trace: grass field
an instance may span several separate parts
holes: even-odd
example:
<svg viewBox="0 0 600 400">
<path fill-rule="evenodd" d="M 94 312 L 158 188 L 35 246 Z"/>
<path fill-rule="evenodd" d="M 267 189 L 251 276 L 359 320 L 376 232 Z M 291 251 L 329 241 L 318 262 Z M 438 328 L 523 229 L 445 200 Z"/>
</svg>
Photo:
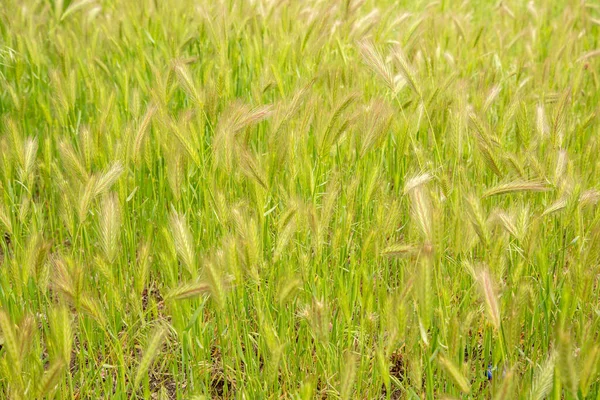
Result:
<svg viewBox="0 0 600 400">
<path fill-rule="evenodd" d="M 600 399 L 600 4 L 590 0 L 417 1 L 369 0 L 2 0 L 0 12 L 0 399 L 439 399 Z"/>
</svg>

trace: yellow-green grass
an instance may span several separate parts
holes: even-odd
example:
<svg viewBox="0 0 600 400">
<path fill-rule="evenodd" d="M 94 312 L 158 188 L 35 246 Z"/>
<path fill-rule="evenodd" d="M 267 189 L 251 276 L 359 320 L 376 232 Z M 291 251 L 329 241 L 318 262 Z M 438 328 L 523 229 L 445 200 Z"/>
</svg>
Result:
<svg viewBox="0 0 600 400">
<path fill-rule="evenodd" d="M 111 399 L 277 399 L 600 398 L 600 76 L 600 5 L 590 0 L 481 1 L 269 0 L 2 0 L 0 20 L 0 399 Z"/>
</svg>

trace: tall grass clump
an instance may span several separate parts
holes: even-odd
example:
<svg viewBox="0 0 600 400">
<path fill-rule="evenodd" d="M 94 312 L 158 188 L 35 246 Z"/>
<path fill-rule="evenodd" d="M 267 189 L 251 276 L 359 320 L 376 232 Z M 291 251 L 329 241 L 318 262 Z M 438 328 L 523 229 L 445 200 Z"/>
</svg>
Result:
<svg viewBox="0 0 600 400">
<path fill-rule="evenodd" d="M 306 0 L 124 1 L 110 0 L 3 0 L 0 9 L 0 399 L 521 399 L 600 399 L 600 5 L 591 0 L 480 1 Z"/>
</svg>

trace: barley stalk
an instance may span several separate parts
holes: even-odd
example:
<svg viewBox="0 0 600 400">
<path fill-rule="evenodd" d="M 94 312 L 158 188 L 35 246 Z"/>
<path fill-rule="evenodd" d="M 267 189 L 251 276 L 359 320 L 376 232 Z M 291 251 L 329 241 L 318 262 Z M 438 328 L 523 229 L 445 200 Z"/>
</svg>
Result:
<svg viewBox="0 0 600 400">
<path fill-rule="evenodd" d="M 192 276 L 195 276 L 196 264 L 196 259 L 194 245 L 192 235 L 187 224 L 184 217 L 175 212 L 173 212 L 170 217 L 170 226 L 177 253 L 182 263 L 187 269 Z"/>
<path fill-rule="evenodd" d="M 450 360 L 443 356 L 439 356 L 438 360 L 440 364 L 443 368 L 448 376 L 451 378 L 454 383 L 463 393 L 468 394 L 470 393 L 470 386 L 469 382 L 465 376 L 461 372 L 457 366 Z"/>
<path fill-rule="evenodd" d="M 487 197 L 504 194 L 520 192 L 541 192 L 551 190 L 545 183 L 537 181 L 522 181 L 518 180 L 496 186 L 485 191 L 483 195 L 484 198 Z"/>
<path fill-rule="evenodd" d="M 501 328 L 500 327 L 500 309 L 494 287 L 494 283 L 490 274 L 487 270 L 484 269 L 478 272 L 477 278 L 484 300 L 486 306 L 487 314 L 491 324 L 497 329 Z"/>
<path fill-rule="evenodd" d="M 143 356 L 139 363 L 134 380 L 134 387 L 137 388 L 140 384 L 145 375 L 146 375 L 155 359 L 158 355 L 167 334 L 167 326 L 162 325 L 157 327 L 150 338 L 143 352 Z"/>
</svg>

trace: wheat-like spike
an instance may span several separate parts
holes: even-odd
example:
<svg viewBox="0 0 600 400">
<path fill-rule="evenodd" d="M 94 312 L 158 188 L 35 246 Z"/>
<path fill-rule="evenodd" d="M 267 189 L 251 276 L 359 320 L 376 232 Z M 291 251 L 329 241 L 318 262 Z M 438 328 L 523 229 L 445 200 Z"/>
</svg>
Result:
<svg viewBox="0 0 600 400">
<path fill-rule="evenodd" d="M 477 135 L 478 143 L 483 143 L 484 147 L 491 149 L 498 140 L 496 139 L 492 139 L 488 129 L 477 115 L 473 110 L 469 110 L 468 113 L 469 121 L 473 130 Z"/>
<path fill-rule="evenodd" d="M 201 161 L 196 148 L 194 144 L 187 135 L 183 133 L 181 128 L 174 121 L 170 120 L 168 123 L 170 129 L 180 144 L 197 167 L 201 165 Z"/>
<path fill-rule="evenodd" d="M 78 294 L 72 277 L 68 267 L 65 261 L 59 258 L 54 258 L 52 261 L 53 270 L 51 283 L 52 289 L 60 293 L 66 300 L 72 304 L 76 303 Z"/>
<path fill-rule="evenodd" d="M 182 60 L 176 60 L 173 65 L 173 69 L 175 72 L 178 81 L 180 85 L 190 98 L 200 107 L 203 103 L 187 67 Z"/>
<path fill-rule="evenodd" d="M 594 381 L 597 376 L 598 370 L 598 363 L 600 360 L 600 347 L 598 344 L 594 344 L 586 351 L 581 353 L 580 356 L 582 360 L 579 367 L 580 383 L 580 388 L 584 398 L 586 398 L 589 392 L 590 386 Z"/>
<path fill-rule="evenodd" d="M 517 121 L 517 128 L 518 126 L 517 132 L 520 138 L 526 138 L 530 136 L 532 129 L 530 118 L 530 114 L 525 101 L 520 101 L 516 119 Z"/>
<path fill-rule="evenodd" d="M 504 175 L 494 154 L 490 148 L 484 145 L 480 145 L 480 151 L 483 157 L 485 163 L 498 177 L 502 178 Z"/>
<path fill-rule="evenodd" d="M 35 321 L 31 315 L 27 313 L 27 315 L 23 317 L 18 326 L 19 353 L 21 358 L 20 362 L 22 363 L 29 352 L 32 344 L 33 344 L 33 338 L 36 328 Z"/>
<path fill-rule="evenodd" d="M 502 133 L 504 134 L 509 128 L 514 125 L 510 123 L 513 121 L 521 103 L 521 96 L 517 93 L 514 98 L 509 105 L 508 109 L 503 113 L 502 122 Z"/>
<path fill-rule="evenodd" d="M 293 295 L 296 293 L 297 289 L 301 287 L 302 283 L 302 280 L 298 278 L 290 278 L 292 279 L 283 280 L 281 285 L 279 287 L 277 293 L 277 300 L 280 305 L 284 305 L 288 299 L 293 299 Z"/>
<path fill-rule="evenodd" d="M 538 181 L 527 181 L 517 180 L 515 181 L 506 183 L 496 186 L 485 191 L 482 197 L 484 198 L 497 195 L 511 193 L 528 191 L 533 192 L 541 192 L 551 190 L 545 183 Z"/>
<path fill-rule="evenodd" d="M 577 59 L 577 62 L 581 62 L 594 57 L 600 56 L 600 49 L 594 49 L 596 50 L 592 50 L 585 53 Z M 597 25 L 600 25 L 600 19 L 590 18 L 589 19 Z"/>
<path fill-rule="evenodd" d="M 587 190 L 581 194 L 579 201 L 580 201 L 581 207 L 585 207 L 589 205 L 593 205 L 597 204 L 600 200 L 600 191 L 596 189 L 589 189 L 591 190 Z"/>
<path fill-rule="evenodd" d="M 502 177 L 503 173 L 496 158 L 496 153 L 500 152 L 497 149 L 499 140 L 490 135 L 477 116 L 471 111 L 469 115 L 470 120 L 473 130 L 476 134 L 476 143 L 485 163 L 497 176 Z"/>
<path fill-rule="evenodd" d="M 501 87 L 499 83 L 493 87 L 487 97 L 482 106 L 482 112 L 485 114 L 488 110 L 491 105 L 495 100 L 498 96 L 501 91 Z"/>
<path fill-rule="evenodd" d="M 256 282 L 258 282 L 260 278 L 258 272 L 258 268 L 262 260 L 261 238 L 258 224 L 252 219 L 251 219 L 245 223 L 243 238 L 239 238 L 240 244 L 239 249 L 243 254 L 242 258 L 252 278 Z"/>
<path fill-rule="evenodd" d="M 260 167 L 255 157 L 248 150 L 243 150 L 240 155 L 240 166 L 244 174 L 260 185 L 263 189 L 268 190 L 268 187 L 264 172 Z"/>
<path fill-rule="evenodd" d="M 58 359 L 52 362 L 48 368 L 44 373 L 38 387 L 38 398 L 45 398 L 51 394 L 59 383 L 61 376 L 65 369 L 66 364 L 64 360 Z"/>
<path fill-rule="evenodd" d="M 12 235 L 13 231 L 12 222 L 10 216 L 10 215 L 6 209 L 6 206 L 2 203 L 0 203 L 0 225 L 5 227 L 4 228 L 7 232 L 8 233 Z"/>
<path fill-rule="evenodd" d="M 417 186 L 409 192 L 409 194 L 411 201 L 411 208 L 413 215 L 413 217 L 417 223 L 425 239 L 430 243 L 433 241 L 433 209 L 429 193 L 423 186 Z"/>
<path fill-rule="evenodd" d="M 78 212 L 79 222 L 83 223 L 87 217 L 90 205 L 97 192 L 97 180 L 95 176 L 91 176 L 87 183 L 80 193 L 79 202 Z"/>
<path fill-rule="evenodd" d="M 596 224 L 588 235 L 586 235 L 586 241 L 587 243 L 586 250 L 582 257 L 580 266 L 586 265 L 590 266 L 598 264 L 598 260 L 600 260 L 600 227 Z M 579 281 L 582 282 L 583 280 Z M 595 220 L 598 221 L 598 219 Z"/>
<path fill-rule="evenodd" d="M 13 367 L 18 371 L 20 371 L 21 363 L 20 344 L 15 327 L 6 311 L 0 309 L 0 328 L 2 332 L 4 341 L 4 345 L 6 349 L 8 356 Z"/>
<path fill-rule="evenodd" d="M 330 136 L 333 129 L 336 124 L 343 114 L 351 105 L 357 98 L 357 94 L 353 93 L 347 96 L 335 109 L 332 115 L 329 120 L 328 124 L 323 134 L 321 141 L 321 149 L 325 149 L 330 143 Z"/>
<path fill-rule="evenodd" d="M 168 300 L 179 300 L 197 297 L 204 294 L 208 293 L 210 290 L 210 285 L 205 282 L 194 282 L 190 283 L 185 283 L 177 287 L 172 289 L 166 294 L 165 299 Z"/>
<path fill-rule="evenodd" d="M 370 149 L 379 144 L 390 126 L 392 122 L 392 111 L 381 102 L 377 102 L 365 112 L 364 127 L 367 133 L 361 138 L 360 149 L 360 154 L 361 158 L 365 156 Z"/>
<path fill-rule="evenodd" d="M 139 126 L 136 134 L 134 139 L 133 150 L 133 156 L 136 163 L 139 162 L 142 151 L 142 148 L 146 134 L 151 123 L 152 119 L 158 108 L 155 104 L 151 104 L 145 114 Z"/>
<path fill-rule="evenodd" d="M 400 257 L 415 254 L 418 252 L 419 248 L 417 246 L 410 244 L 406 244 L 399 243 L 388 246 L 382 252 L 382 256 L 393 257 Z"/>
<path fill-rule="evenodd" d="M 338 127 L 333 135 L 329 141 L 328 146 L 333 146 L 340 142 L 342 135 L 348 131 L 350 126 L 354 123 L 357 118 L 357 117 L 356 113 L 347 118 L 345 118 L 343 123 Z"/>
<path fill-rule="evenodd" d="M 552 353 L 546 360 L 534 376 L 534 378 L 530 393 L 530 400 L 541 400 L 545 399 L 552 389 L 554 379 L 554 375 L 556 355 L 555 353 Z"/>
<path fill-rule="evenodd" d="M 20 166 L 24 165 L 23 153 L 21 150 L 23 147 L 23 140 L 21 132 L 15 121 L 7 116 L 3 121 L 10 140 L 10 145 L 12 145 L 12 151 Z"/>
<path fill-rule="evenodd" d="M 149 340 L 137 369 L 134 381 L 134 388 L 137 388 L 148 371 L 154 360 L 160 351 L 162 345 L 167 333 L 167 327 L 164 325 L 159 325 L 154 332 Z"/>
<path fill-rule="evenodd" d="M 71 2 L 60 16 L 60 21 L 63 21 L 72 14 L 76 13 L 76 12 L 85 8 L 95 3 L 95 0 L 80 0 Z M 63 2 L 59 2 L 60 6 L 57 7 L 57 9 L 62 9 Z"/>
<path fill-rule="evenodd" d="M 561 144 L 564 133 L 567 113 L 566 113 L 571 94 L 571 90 L 567 89 L 561 97 L 556 109 L 553 121 L 553 132 L 559 139 L 559 144 Z"/>
<path fill-rule="evenodd" d="M 58 358 L 68 364 L 71 360 L 71 355 L 73 339 L 72 324 L 70 314 L 66 306 L 60 306 L 50 310 L 48 318 L 50 330 L 50 339 L 48 345 L 49 353 L 51 357 Z"/>
<path fill-rule="evenodd" d="M 148 242 L 141 242 L 138 248 L 137 265 L 135 277 L 135 287 L 138 294 L 142 293 L 146 285 L 146 282 L 151 261 L 150 259 L 151 247 Z"/>
<path fill-rule="evenodd" d="M 224 277 L 222 275 L 222 271 L 217 267 L 213 261 L 211 261 L 206 264 L 206 269 L 208 281 L 212 298 L 215 302 L 218 308 L 222 310 L 225 305 L 226 297 Z"/>
<path fill-rule="evenodd" d="M 59 145 L 58 148 L 67 173 L 70 174 L 74 174 L 78 178 L 80 182 L 85 182 L 89 179 L 89 175 L 84 165 L 70 143 L 66 141 L 62 141 Z"/>
<path fill-rule="evenodd" d="M 403 192 L 405 195 L 414 189 L 423 185 L 424 185 L 433 179 L 433 175 L 428 172 L 424 172 L 406 180 L 405 183 Z"/>
<path fill-rule="evenodd" d="M 121 223 L 121 214 L 119 202 L 116 193 L 111 193 L 105 197 L 102 204 L 102 208 L 99 216 L 100 224 L 100 242 L 106 261 L 110 263 L 114 262 L 117 255 Z"/>
<path fill-rule="evenodd" d="M 92 134 L 89 128 L 83 127 L 80 134 L 81 138 L 81 145 L 84 164 L 86 169 L 89 170 L 91 167 L 95 148 L 93 139 Z"/>
<path fill-rule="evenodd" d="M 44 261 L 45 255 L 43 240 L 40 233 L 33 234 L 28 240 L 25 253 L 21 263 L 21 272 L 24 282 L 28 281 L 29 277 L 36 276 L 41 264 Z"/>
<path fill-rule="evenodd" d="M 496 211 L 495 216 L 500 222 L 506 231 L 510 233 L 512 235 L 518 238 L 519 238 L 519 233 L 517 228 L 515 224 L 514 217 L 510 215 L 503 211 Z"/>
<path fill-rule="evenodd" d="M 277 135 L 287 122 L 289 122 L 292 117 L 297 114 L 301 107 L 304 99 L 309 90 L 314 83 L 314 79 L 307 84 L 295 93 L 291 100 L 287 104 L 282 110 L 282 114 L 278 117 L 274 127 L 273 132 L 274 136 L 277 137 Z"/>
<path fill-rule="evenodd" d="M 184 176 L 185 173 L 184 168 L 184 163 L 183 156 L 179 148 L 177 148 L 170 151 L 168 149 L 165 155 L 167 179 L 173 195 L 176 200 L 179 200 L 181 196 L 181 188 L 183 184 Z"/>
<path fill-rule="evenodd" d="M 74 237 L 76 233 L 76 212 L 79 213 L 79 205 L 72 200 L 76 197 L 70 193 L 68 188 L 61 185 L 62 192 L 60 196 L 61 202 L 61 207 L 59 211 L 61 219 L 65 226 L 69 235 L 72 237 Z"/>
<path fill-rule="evenodd" d="M 554 176 L 555 181 L 557 184 L 561 182 L 567 170 L 568 160 L 568 156 L 566 150 L 560 148 L 558 154 Z"/>
<path fill-rule="evenodd" d="M 363 17 L 359 19 L 352 25 L 352 29 L 349 36 L 356 37 L 363 37 L 369 33 L 381 20 L 381 13 L 378 8 L 374 8 L 373 10 Z M 359 5 L 356 5 L 352 10 L 348 12 L 347 16 L 354 15 L 354 12 L 360 8 L 360 3 L 364 3 L 366 0 L 361 0 L 355 2 Z"/>
<path fill-rule="evenodd" d="M 394 51 L 394 55 L 399 64 L 400 72 L 404 79 L 408 84 L 411 89 L 422 99 L 422 93 L 413 68 L 409 63 L 405 55 L 402 50 L 398 46 Z"/>
<path fill-rule="evenodd" d="M 440 356 L 438 360 L 441 365 L 447 374 L 451 379 L 454 383 L 463 393 L 468 394 L 470 393 L 470 384 L 467 378 L 463 375 L 458 367 L 450 360 L 443 356 Z"/>
<path fill-rule="evenodd" d="M 554 202 L 543 211 L 542 216 L 545 216 L 564 209 L 567 206 L 568 202 L 568 198 L 566 197 L 562 197 Z"/>
<path fill-rule="evenodd" d="M 84 312 L 86 313 L 96 321 L 100 327 L 106 327 L 106 313 L 101 305 L 98 300 L 94 299 L 88 295 L 82 295 L 80 298 L 79 303 Z"/>
<path fill-rule="evenodd" d="M 514 398 L 513 390 L 516 382 L 515 372 L 515 368 L 511 368 L 508 372 L 506 372 L 502 380 L 502 382 L 499 386 L 493 397 L 494 400 L 509 400 Z"/>
<path fill-rule="evenodd" d="M 295 206 L 293 206 L 283 214 L 279 222 L 279 232 L 275 249 L 273 255 L 274 260 L 278 260 L 282 253 L 285 248 L 289 242 L 295 231 L 296 216 L 298 208 Z"/>
<path fill-rule="evenodd" d="M 17 208 L 18 212 L 17 217 L 18 215 L 18 219 L 21 223 L 25 223 L 27 221 L 30 214 L 31 207 L 32 203 L 32 201 L 31 197 L 27 196 L 23 196 L 20 203 Z"/>
<path fill-rule="evenodd" d="M 540 162 L 540 161 L 537 157 L 532 154 L 527 154 L 526 158 L 530 168 L 534 171 L 534 175 L 539 176 L 537 177 L 542 177 L 547 175 L 545 168 Z"/>
<path fill-rule="evenodd" d="M 567 389 L 571 391 L 571 393 L 575 394 L 577 393 L 578 379 L 575 363 L 572 352 L 571 338 L 566 332 L 560 332 L 558 336 L 558 367 L 561 379 Z"/>
<path fill-rule="evenodd" d="M 358 43 L 359 50 L 367 66 L 377 75 L 378 75 L 390 90 L 395 94 L 396 88 L 393 75 L 388 66 L 373 44 L 373 43 L 367 40 L 363 40 Z"/>
<path fill-rule="evenodd" d="M 116 282 L 115 274 L 113 271 L 112 265 L 108 264 L 103 257 L 95 257 L 95 268 L 98 272 L 101 277 L 105 279 L 105 284 L 108 284 L 110 288 L 116 286 Z M 120 301 L 120 297 L 114 301 L 118 302 Z"/>
<path fill-rule="evenodd" d="M 325 195 L 323 196 L 322 205 L 320 213 L 320 225 L 319 231 L 321 236 L 318 241 L 321 243 L 325 232 L 329 230 L 329 225 L 334 213 L 335 207 L 337 203 L 340 190 L 339 182 L 339 178 L 334 173 L 329 179 L 329 181 Z"/>
<path fill-rule="evenodd" d="M 545 138 L 548 134 L 548 129 L 549 131 L 548 125 L 546 119 L 545 112 L 543 104 L 539 103 L 536 109 L 536 129 L 538 133 L 541 138 Z"/>
<path fill-rule="evenodd" d="M 599 114 L 600 110 L 596 110 L 594 111 L 593 111 L 579 124 L 578 129 L 579 131 L 583 131 L 589 127 Z"/>
<path fill-rule="evenodd" d="M 174 212 L 170 215 L 170 222 L 171 232 L 177 253 L 182 263 L 187 269 L 192 276 L 196 276 L 196 259 L 193 238 L 186 221 L 184 217 Z"/>
<path fill-rule="evenodd" d="M 251 255 L 250 259 L 252 263 L 257 264 L 262 261 L 262 239 L 261 235 L 260 226 L 258 222 L 253 218 L 247 219 L 246 230 L 247 234 L 245 236 L 246 241 L 248 244 L 248 248 Z"/>
<path fill-rule="evenodd" d="M 120 176 L 124 169 L 122 165 L 119 161 L 116 161 L 103 173 L 97 178 L 97 182 L 94 186 L 94 196 L 102 195 L 109 191 L 110 189 Z"/>
<path fill-rule="evenodd" d="M 343 362 L 341 379 L 340 386 L 340 398 L 343 400 L 348 400 L 352 398 L 357 369 L 357 357 L 353 354 L 351 352 L 347 352 Z"/>
<path fill-rule="evenodd" d="M 305 211 L 305 215 L 308 226 L 312 235 L 316 238 L 319 234 L 319 219 L 317 214 L 316 207 L 312 204 L 308 204 Z"/>
<path fill-rule="evenodd" d="M 23 144 L 23 158 L 22 175 L 21 179 L 25 180 L 31 176 L 34 170 L 38 147 L 38 143 L 36 138 L 27 138 Z"/>
<path fill-rule="evenodd" d="M 237 117 L 233 126 L 233 131 L 238 132 L 245 128 L 260 122 L 272 115 L 273 109 L 272 105 L 266 104 L 268 105 L 263 105 L 257 106 L 247 111 L 240 114 L 238 118 Z"/>
<path fill-rule="evenodd" d="M 500 310 L 492 278 L 487 270 L 483 269 L 477 273 L 477 280 L 479 284 L 484 300 L 489 320 L 496 329 L 499 329 L 500 325 Z"/>
<path fill-rule="evenodd" d="M 217 130 L 217 135 L 215 139 L 221 136 L 226 136 L 232 139 L 239 132 L 252 125 L 264 120 L 272 114 L 273 107 L 270 105 L 263 105 L 252 108 L 241 102 L 237 101 L 230 105 L 226 112 L 222 113 Z M 225 140 L 227 143 L 227 138 L 221 138 L 221 140 Z"/>
<path fill-rule="evenodd" d="M 234 151 L 236 148 L 236 143 L 234 139 L 234 133 L 228 128 L 227 123 L 220 120 L 213 141 L 212 149 L 215 162 L 215 166 L 223 167 L 229 172 L 231 171 L 234 157 Z"/>
</svg>

